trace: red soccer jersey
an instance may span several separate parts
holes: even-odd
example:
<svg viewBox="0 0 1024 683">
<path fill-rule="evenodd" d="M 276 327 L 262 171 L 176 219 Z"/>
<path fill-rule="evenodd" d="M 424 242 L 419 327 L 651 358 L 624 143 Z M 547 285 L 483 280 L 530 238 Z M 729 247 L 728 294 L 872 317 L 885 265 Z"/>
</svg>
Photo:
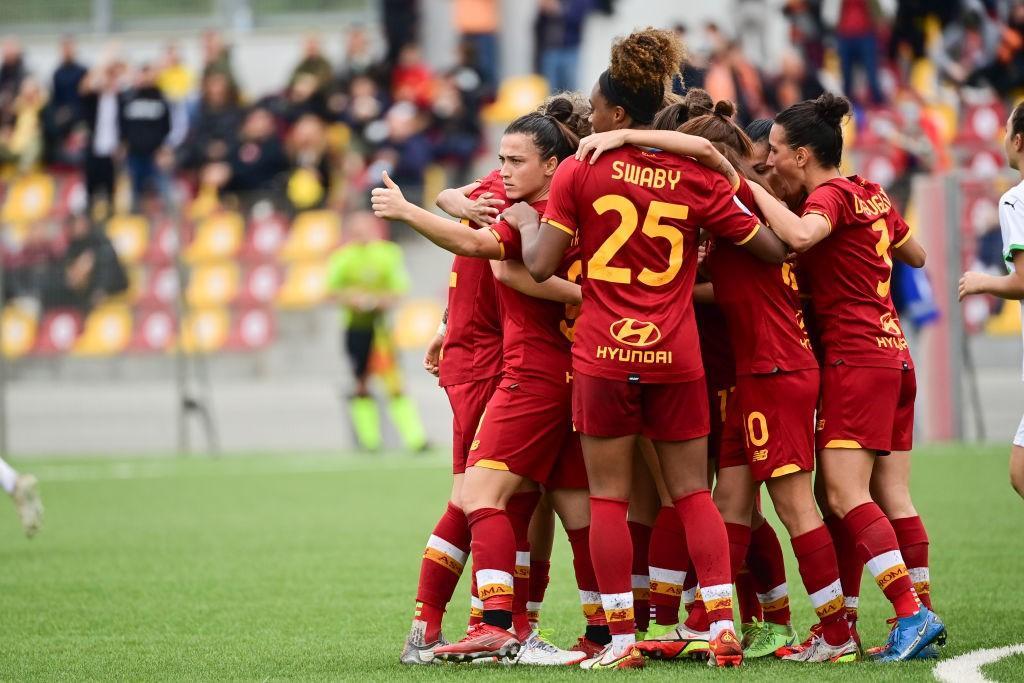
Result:
<svg viewBox="0 0 1024 683">
<path fill-rule="evenodd" d="M 803 214 L 819 214 L 828 221 L 832 232 L 800 258 L 801 269 L 807 277 L 822 344 L 824 363 L 897 368 L 912 367 L 912 361 L 890 293 L 893 247 L 902 245 L 910 236 L 910 228 L 895 209 L 881 187 L 858 176 L 833 179 L 815 188 L 808 197 L 802 209 Z"/>
<path fill-rule="evenodd" d="M 694 302 L 694 311 L 700 346 L 701 357 L 709 390 L 735 386 L 735 365 L 728 326 L 721 309 L 717 304 L 699 303 Z"/>
<path fill-rule="evenodd" d="M 498 282 L 497 287 L 503 320 L 504 344 L 503 348 L 504 360 L 503 381 L 517 381 L 523 391 L 544 396 L 567 397 L 570 389 L 571 369 L 571 349 L 573 338 L 573 322 L 578 308 L 528 296 Z M 522 260 L 520 233 L 502 220 L 490 227 L 502 247 L 502 259 Z M 580 269 L 577 250 L 573 247 L 568 250 L 556 275 L 571 281 L 578 281 Z M 530 205 L 539 213 L 543 214 L 547 200 L 541 200 Z"/>
<path fill-rule="evenodd" d="M 817 364 L 807 333 L 804 329 L 796 275 L 790 263 L 777 265 L 764 262 L 726 240 L 715 239 L 704 262 L 714 282 L 715 299 L 725 314 L 732 340 L 737 375 L 759 374 L 815 368 Z M 756 207 L 754 195 L 744 180 L 736 195 L 746 206 Z"/>
<path fill-rule="evenodd" d="M 495 282 L 488 260 L 455 255 L 450 275 L 448 295 L 448 327 L 441 353 L 439 385 L 446 386 L 493 377 L 502 371 L 502 329 Z M 506 201 L 503 184 L 499 171 L 495 170 L 481 180 L 481 184 L 469 197 L 475 199 L 486 192 L 492 192 L 496 197 Z"/>
<path fill-rule="evenodd" d="M 692 160 L 669 153 L 628 146 L 606 153 L 593 165 L 570 158 L 561 163 L 553 179 L 545 222 L 578 238 L 583 266 L 583 307 L 575 329 L 574 369 L 588 375 L 641 383 L 666 383 L 696 380 L 703 375 L 692 298 L 696 270 L 698 233 L 701 228 L 740 244 L 750 240 L 759 228 L 758 220 L 740 203 L 726 179 Z"/>
</svg>

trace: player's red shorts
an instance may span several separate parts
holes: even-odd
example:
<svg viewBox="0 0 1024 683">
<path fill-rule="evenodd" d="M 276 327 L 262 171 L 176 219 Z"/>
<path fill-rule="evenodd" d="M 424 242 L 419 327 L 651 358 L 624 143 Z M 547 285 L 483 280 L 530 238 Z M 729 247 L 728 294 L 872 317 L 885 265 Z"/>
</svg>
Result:
<svg viewBox="0 0 1024 683">
<path fill-rule="evenodd" d="M 580 434 L 597 437 L 617 437 L 640 434 L 656 441 L 684 441 L 709 435 L 710 423 L 707 391 L 703 377 L 689 382 L 658 384 L 631 383 L 591 376 L 576 372 L 573 379 L 573 421 Z"/>
<path fill-rule="evenodd" d="M 721 434 L 717 453 L 717 469 L 748 465 L 748 461 L 745 446 L 745 438 L 741 413 L 737 399 L 738 395 L 734 389 L 727 398 L 725 421 L 721 429 Z M 709 443 L 709 455 L 716 455 L 710 449 L 710 440 Z"/>
<path fill-rule="evenodd" d="M 819 371 L 814 369 L 741 376 L 737 378 L 736 398 L 734 402 L 744 444 L 745 462 L 750 465 L 752 477 L 758 482 L 800 471 L 813 471 L 815 451 L 815 413 L 819 392 Z"/>
<path fill-rule="evenodd" d="M 840 364 L 825 366 L 822 375 L 821 404 L 818 416 L 816 443 L 818 450 L 832 448 L 869 449 L 883 455 L 893 451 L 910 451 L 913 443 L 914 405 L 917 388 L 914 368 L 901 369 L 855 366 Z"/>
<path fill-rule="evenodd" d="M 735 390 L 734 384 L 712 384 L 711 376 L 707 376 L 708 383 L 707 388 L 710 416 L 710 430 L 708 440 L 708 454 L 710 458 L 719 458 L 724 444 L 723 438 L 727 425 L 727 417 Z"/>
<path fill-rule="evenodd" d="M 451 385 L 444 387 L 449 399 L 453 413 L 453 474 L 464 474 L 470 448 L 485 407 L 500 382 L 501 376 L 497 375 L 489 378 Z"/>
<path fill-rule="evenodd" d="M 571 489 L 588 489 L 589 485 L 579 435 L 571 426 L 564 440 L 556 462 L 547 480 L 544 484 L 546 490 Z"/>
<path fill-rule="evenodd" d="M 516 381 L 504 380 L 498 386 L 487 405 L 480 422 L 479 428 L 470 447 L 467 465 L 511 472 L 540 484 L 546 483 L 558 459 L 567 436 L 570 432 L 569 401 L 568 391 L 563 399 L 527 393 Z"/>
</svg>

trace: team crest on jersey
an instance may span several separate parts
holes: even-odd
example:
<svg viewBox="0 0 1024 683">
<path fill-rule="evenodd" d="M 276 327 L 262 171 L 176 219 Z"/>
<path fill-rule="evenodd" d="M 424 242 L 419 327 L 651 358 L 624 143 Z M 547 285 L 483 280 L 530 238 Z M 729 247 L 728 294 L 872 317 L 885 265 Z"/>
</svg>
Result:
<svg viewBox="0 0 1024 683">
<path fill-rule="evenodd" d="M 880 317 L 880 323 L 882 328 L 886 333 L 897 336 L 902 336 L 903 334 L 897 319 L 891 313 L 887 312 Z"/>
<path fill-rule="evenodd" d="M 634 318 L 623 318 L 611 324 L 609 329 L 613 338 L 626 345 L 636 347 L 646 347 L 654 344 L 661 340 L 662 334 L 660 330 L 653 322 L 639 321 Z"/>
</svg>

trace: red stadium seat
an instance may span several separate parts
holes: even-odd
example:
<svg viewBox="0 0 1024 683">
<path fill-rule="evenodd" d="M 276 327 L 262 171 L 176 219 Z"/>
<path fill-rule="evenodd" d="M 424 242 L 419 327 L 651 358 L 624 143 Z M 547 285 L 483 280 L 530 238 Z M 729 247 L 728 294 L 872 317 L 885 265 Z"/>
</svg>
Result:
<svg viewBox="0 0 1024 683">
<path fill-rule="evenodd" d="M 907 155 L 901 150 L 888 146 L 886 147 L 873 147 L 860 152 L 857 167 L 860 174 L 885 187 L 889 186 L 896 178 L 907 169 Z"/>
<path fill-rule="evenodd" d="M 241 351 L 258 350 L 266 347 L 273 341 L 275 328 L 273 315 L 269 310 L 262 308 L 239 309 L 234 317 L 231 332 L 226 345 L 229 350 Z"/>
<path fill-rule="evenodd" d="M 981 177 L 990 178 L 997 176 L 1002 172 L 1006 162 L 1002 152 L 992 148 L 977 148 L 966 152 L 961 163 L 968 171 Z"/>
<path fill-rule="evenodd" d="M 172 265 L 164 265 L 151 267 L 145 278 L 145 282 L 141 289 L 141 293 L 139 297 L 139 303 L 147 305 L 173 307 L 179 290 L 179 280 L 176 268 Z"/>
<path fill-rule="evenodd" d="M 902 115 L 896 110 L 883 107 L 869 109 L 865 112 L 862 125 L 857 129 L 856 142 L 858 148 L 863 148 L 888 145 L 886 133 L 892 130 L 899 130 L 905 125 Z M 868 175 L 864 177 L 873 177 Z"/>
<path fill-rule="evenodd" d="M 145 261 L 150 264 L 168 264 L 173 262 L 178 249 L 179 242 L 183 240 L 187 242 L 190 236 L 191 231 L 187 223 L 177 223 L 169 219 L 165 219 L 158 222 L 152 229 L 152 236 L 149 242 L 149 247 L 145 255 Z"/>
<path fill-rule="evenodd" d="M 239 303 L 244 305 L 261 306 L 271 305 L 278 293 L 283 283 L 283 273 L 278 265 L 271 263 L 261 263 L 250 268 L 244 276 L 244 280 L 239 298 Z"/>
<path fill-rule="evenodd" d="M 164 352 L 173 350 L 176 324 L 174 315 L 171 309 L 163 308 L 154 308 L 137 311 L 134 333 L 128 348 L 133 351 L 140 352 Z"/>
<path fill-rule="evenodd" d="M 957 131 L 955 142 L 959 144 L 966 143 L 981 143 L 992 144 L 997 142 L 1001 136 L 1007 116 L 1007 112 L 1000 102 L 994 101 L 987 104 L 968 106 L 963 113 Z"/>
<path fill-rule="evenodd" d="M 264 218 L 254 219 L 249 223 L 247 238 L 243 247 L 242 255 L 249 261 L 264 261 L 274 259 L 287 238 L 289 228 L 287 218 L 278 214 L 272 214 Z"/>
<path fill-rule="evenodd" d="M 58 188 L 57 199 L 54 209 L 54 216 L 60 220 L 64 220 L 69 214 L 80 214 L 85 212 L 87 208 L 87 194 L 84 180 L 80 174 L 63 174 L 58 177 L 57 184 Z"/>
<path fill-rule="evenodd" d="M 51 311 L 45 314 L 40 324 L 33 353 L 37 355 L 53 355 L 64 354 L 72 349 L 83 328 L 82 316 L 78 311 L 71 309 L 61 309 Z"/>
</svg>

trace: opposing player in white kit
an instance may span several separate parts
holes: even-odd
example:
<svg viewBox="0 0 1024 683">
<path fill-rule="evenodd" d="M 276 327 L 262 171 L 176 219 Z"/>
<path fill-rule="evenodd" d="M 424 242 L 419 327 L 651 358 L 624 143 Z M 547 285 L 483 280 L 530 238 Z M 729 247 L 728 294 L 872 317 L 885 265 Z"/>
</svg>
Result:
<svg viewBox="0 0 1024 683">
<path fill-rule="evenodd" d="M 1024 101 L 1017 104 L 1007 121 L 1004 148 L 1009 166 L 1021 173 L 1021 182 L 1002 195 L 999 202 L 999 217 L 1003 248 L 1003 256 L 1009 273 L 1003 276 L 968 271 L 962 276 L 959 283 L 959 297 L 962 301 L 967 295 L 987 293 L 1008 300 L 1024 301 L 1024 172 L 1021 168 L 1021 161 L 1024 154 Z M 1024 419 L 1022 419 L 1013 442 L 1010 463 L 1010 481 L 1017 493 L 1024 498 Z"/>
<path fill-rule="evenodd" d="M 0 486 L 11 498 L 14 504 L 24 531 L 29 538 L 33 536 L 41 529 L 43 516 L 43 508 L 38 489 L 38 482 L 33 475 L 18 472 L 5 461 L 0 458 Z"/>
</svg>

